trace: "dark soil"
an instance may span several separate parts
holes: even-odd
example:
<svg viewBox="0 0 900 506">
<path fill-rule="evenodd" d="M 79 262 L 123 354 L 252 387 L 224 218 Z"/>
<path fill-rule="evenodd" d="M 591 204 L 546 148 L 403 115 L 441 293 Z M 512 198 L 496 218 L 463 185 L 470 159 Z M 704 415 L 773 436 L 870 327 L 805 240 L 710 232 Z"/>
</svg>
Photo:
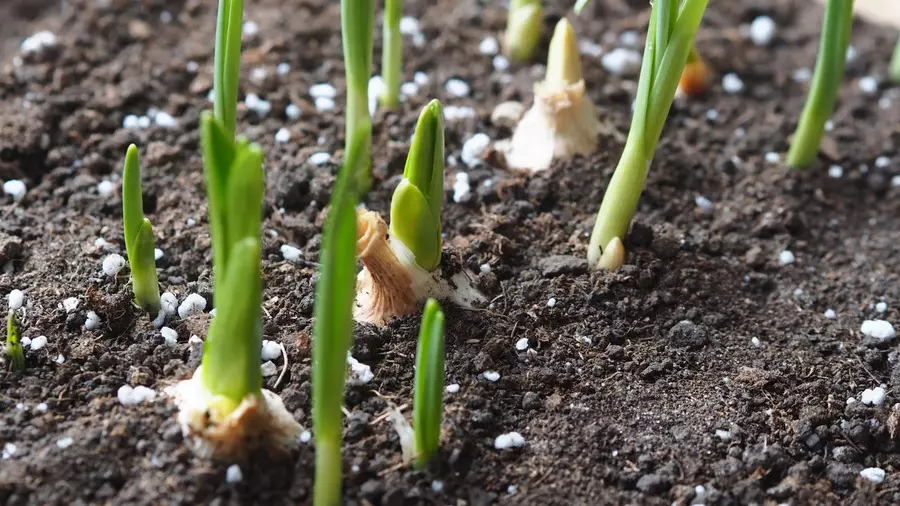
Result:
<svg viewBox="0 0 900 506">
<path fill-rule="evenodd" d="M 763 156 L 785 151 L 807 89 L 790 75 L 814 62 L 822 11 L 807 0 L 742 2 L 712 2 L 699 38 L 701 51 L 717 71 L 740 74 L 747 88 L 737 96 L 724 93 L 718 79 L 706 97 L 675 104 L 630 235 L 628 264 L 615 274 L 587 272 L 583 259 L 593 217 L 622 147 L 618 139 L 603 139 L 598 152 L 530 177 L 487 164 L 471 170 L 454 162 L 447 165 L 446 248 L 473 270 L 492 265 L 478 280 L 493 302 L 477 311 L 447 307 L 447 383 L 459 383 L 459 393 L 446 395 L 443 450 L 431 471 L 403 469 L 398 440 L 383 413 L 410 403 L 418 315 L 396 320 L 383 330 L 358 325 L 353 355 L 373 368 L 375 381 L 346 393 L 345 490 L 347 504 L 761 504 L 900 504 L 900 453 L 888 427 L 891 406 L 900 400 L 900 358 L 893 343 L 871 343 L 858 331 L 863 320 L 877 317 L 900 324 L 900 189 L 889 182 L 900 172 L 900 93 L 884 85 L 874 96 L 859 92 L 860 76 L 884 77 L 896 32 L 858 22 L 851 40 L 859 56 L 851 63 L 821 162 L 807 173 L 793 173 Z M 168 323 L 179 331 L 179 344 L 170 348 L 144 317 L 134 317 L 127 277 L 111 281 L 99 272 L 104 255 L 124 251 L 118 180 L 127 143 L 141 146 L 147 211 L 165 255 L 158 263 L 162 287 L 180 296 L 198 292 L 210 301 L 210 251 L 197 128 L 211 82 L 215 2 L 195 0 L 83 0 L 57 1 L 7 0 L 0 5 L 0 179 L 21 178 L 30 190 L 20 203 L 0 195 L 0 296 L 16 288 L 25 291 L 24 335 L 48 337 L 47 347 L 28 353 L 25 374 L 0 373 L 0 445 L 15 444 L 15 454 L 0 462 L 0 501 L 9 504 L 308 504 L 315 448 L 305 444 L 285 462 L 259 458 L 240 464 L 245 478 L 236 486 L 225 483 L 226 463 L 197 460 L 185 445 L 163 388 L 189 375 L 200 359 L 187 340 L 204 334 L 204 318 Z M 309 340 L 321 224 L 336 165 L 312 166 L 306 158 L 319 150 L 341 159 L 343 85 L 338 1 L 248 1 L 246 17 L 259 23 L 259 34 L 246 40 L 241 93 L 258 93 L 274 106 L 266 120 L 241 108 L 239 131 L 265 146 L 269 187 L 264 232 L 264 336 L 286 345 L 291 365 L 276 390 L 303 426 L 311 426 Z M 366 204 L 386 212 L 419 110 L 431 97 L 477 109 L 477 119 L 447 122 L 447 151 L 456 160 L 463 141 L 478 131 L 500 140 L 510 133 L 489 123 L 491 109 L 505 99 L 530 100 L 535 69 L 513 65 L 508 82 L 477 49 L 483 37 L 502 33 L 506 12 L 495 1 L 408 2 L 407 13 L 420 19 L 428 44 L 419 49 L 406 42 L 407 79 L 422 70 L 432 81 L 397 112 L 377 114 L 374 144 L 375 184 Z M 623 30 L 645 28 L 646 0 L 599 2 L 574 23 L 579 35 L 612 50 Z M 606 74 L 597 57 L 583 57 L 591 98 L 618 129 L 626 133 L 635 82 Z M 771 47 L 753 47 L 736 28 L 762 12 L 775 18 L 779 29 Z M 56 52 L 14 63 L 21 39 L 46 28 L 60 39 Z M 178 128 L 123 129 L 125 114 L 145 114 L 153 106 L 174 115 Z M 338 87 L 338 109 L 320 114 L 308 96 L 309 86 L 328 81 Z M 121 406 L 115 392 L 124 384 L 149 386 L 160 394 L 153 403 Z M 467 204 L 452 203 L 451 179 L 459 170 L 469 170 L 475 198 Z M 888 394 L 884 406 L 846 405 L 846 400 L 883 383 Z M 528 441 L 522 449 L 494 450 L 496 435 L 518 430 Z M 466 100 L 447 97 L 443 85 L 451 76 L 467 80 L 473 92 Z M 877 486 L 858 476 L 863 467 L 885 468 L 888 480 Z M 287 242 L 301 248 L 305 262 L 285 263 L 278 249 Z M 561 1 L 547 7 L 546 33 L 573 2 Z M 300 122 L 286 119 L 283 107 L 292 101 L 304 109 Z M 101 315 L 101 329 L 84 330 L 87 310 Z M 293 133 L 289 144 L 275 144 L 274 133 L 284 125 Z M 103 179 L 114 181 L 116 193 L 103 197 L 95 187 Z M 702 194 L 716 206 L 704 215 L 694 202 Z M 79 309 L 67 315 L 60 302 L 77 296 Z M 248 79 L 257 66 L 269 71 L 261 84 Z M 793 265 L 778 264 L 784 248 L 797 255 Z M 514 343 L 527 337 L 532 350 L 517 353 Z M 844 168 L 840 180 L 827 176 L 832 163 Z M 481 377 L 485 369 L 502 374 L 496 383 Z M 288 76 L 274 73 L 281 61 L 292 65 Z M 886 169 L 873 164 L 880 155 L 891 159 Z M 882 299 L 889 305 L 884 315 L 873 308 Z"/>
</svg>

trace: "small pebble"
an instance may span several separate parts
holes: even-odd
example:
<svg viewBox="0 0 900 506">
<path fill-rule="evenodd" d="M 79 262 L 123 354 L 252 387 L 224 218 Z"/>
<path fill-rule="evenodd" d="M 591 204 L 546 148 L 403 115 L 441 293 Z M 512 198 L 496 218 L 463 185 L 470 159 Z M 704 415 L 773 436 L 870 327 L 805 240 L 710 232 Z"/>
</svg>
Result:
<svg viewBox="0 0 900 506">
<path fill-rule="evenodd" d="M 548 308 L 549 307 L 555 307 L 557 300 L 555 297 L 552 297 L 548 299 L 546 304 Z"/>
<path fill-rule="evenodd" d="M 752 42 L 758 46 L 767 46 L 772 40 L 776 30 L 776 24 L 769 16 L 757 16 L 752 22 L 750 26 L 750 37 Z"/>
<path fill-rule="evenodd" d="M 591 40 L 583 39 L 578 42 L 579 53 L 594 58 L 600 57 L 604 53 L 603 47 Z"/>
<path fill-rule="evenodd" d="M 113 183 L 107 180 L 103 180 L 96 186 L 98 194 L 102 197 L 108 197 L 112 195 L 114 191 L 114 187 Z"/>
<path fill-rule="evenodd" d="M 825 126 L 825 130 L 826 132 L 830 132 L 833 131 L 834 127 L 834 125 L 833 120 L 830 120 L 830 119 L 826 121 Z"/>
<path fill-rule="evenodd" d="M 789 265 L 794 263 L 796 259 L 794 254 L 789 250 L 783 250 L 779 255 L 779 265 Z"/>
<path fill-rule="evenodd" d="M 265 117 L 271 110 L 271 103 L 261 98 L 257 95 L 253 93 L 250 93 L 245 96 L 244 102 L 248 110 L 254 111 L 258 116 Z"/>
<path fill-rule="evenodd" d="M 48 411 L 48 406 L 47 404 L 42 402 L 36 405 L 35 408 L 36 411 L 44 413 Z"/>
<path fill-rule="evenodd" d="M 305 430 L 300 434 L 299 438 L 300 442 L 304 443 L 308 443 L 312 438 L 311 432 L 309 430 Z"/>
<path fill-rule="evenodd" d="M 857 50 L 854 46 L 850 45 L 848 45 L 845 55 L 845 58 L 846 62 L 851 62 L 856 60 L 858 55 L 858 51 Z"/>
<path fill-rule="evenodd" d="M 399 25 L 399 30 L 401 34 L 408 36 L 412 36 L 421 33 L 421 30 L 419 20 L 414 17 L 409 16 L 405 16 L 401 18 Z"/>
<path fill-rule="evenodd" d="M 200 295 L 195 293 L 192 293 L 187 296 L 178 307 L 178 316 L 183 319 L 197 315 L 201 313 L 206 309 L 207 303 L 206 299 Z"/>
<path fill-rule="evenodd" d="M 876 303 L 875 308 L 876 312 L 881 313 L 885 313 L 887 310 L 887 305 L 884 301 Z"/>
<path fill-rule="evenodd" d="M 716 431 L 715 429 L 715 434 L 721 441 L 726 442 L 731 440 L 732 436 L 730 432 L 726 430 L 718 429 Z"/>
<path fill-rule="evenodd" d="M 164 313 L 168 315 L 172 315 L 176 314 L 178 309 L 178 305 L 177 296 L 170 292 L 164 292 L 160 298 L 161 308 Z"/>
<path fill-rule="evenodd" d="M 473 107 L 467 106 L 460 106 L 448 105 L 443 109 L 445 119 L 449 121 L 472 118 L 476 117 L 476 113 Z"/>
<path fill-rule="evenodd" d="M 695 204 L 700 211 L 704 214 L 712 214 L 714 211 L 714 205 L 709 199 L 704 196 L 696 196 L 695 199 Z"/>
<path fill-rule="evenodd" d="M 886 477 L 886 473 L 884 469 L 876 467 L 868 467 L 859 472 L 860 476 L 868 480 L 877 485 L 883 483 Z"/>
<path fill-rule="evenodd" d="M 25 297 L 23 292 L 18 289 L 13 289 L 8 295 L 8 305 L 9 309 L 14 310 L 18 310 L 23 306 Z"/>
<path fill-rule="evenodd" d="M 864 93 L 869 95 L 874 94 L 878 91 L 878 82 L 874 77 L 866 76 L 859 79 L 858 84 L 860 90 Z"/>
<path fill-rule="evenodd" d="M 751 340 L 751 344 L 755 347 L 760 347 L 761 345 L 761 343 L 758 337 L 753 337 Z"/>
<path fill-rule="evenodd" d="M 21 51 L 26 54 L 38 54 L 54 49 L 57 45 L 57 37 L 52 31 L 40 31 L 27 38 L 21 43 L 20 48 Z"/>
<path fill-rule="evenodd" d="M 295 121 L 301 117 L 302 113 L 300 107 L 295 104 L 291 103 L 292 104 L 287 105 L 285 109 L 285 116 L 289 119 Z"/>
<path fill-rule="evenodd" d="M 442 492 L 444 487 L 444 485 L 443 481 L 438 480 L 434 480 L 431 484 L 431 488 L 433 492 L 438 493 Z"/>
<path fill-rule="evenodd" d="M 347 381 L 352 385 L 364 385 L 370 383 L 374 378 L 374 374 L 371 369 L 371 367 L 358 361 L 348 354 L 347 362 L 350 366 L 350 376 Z"/>
<path fill-rule="evenodd" d="M 487 36 L 489 37 L 484 38 L 479 45 L 479 51 L 483 54 L 492 56 L 498 54 L 500 46 L 496 38 L 491 36 Z"/>
<path fill-rule="evenodd" d="M 513 101 L 505 101 L 497 105 L 491 113 L 491 123 L 495 125 L 511 128 L 516 125 L 524 113 L 524 106 L 521 102 Z"/>
<path fill-rule="evenodd" d="M 268 75 L 267 70 L 261 67 L 257 67 L 252 69 L 249 77 L 251 82 L 255 83 L 260 84 L 264 82 Z"/>
<path fill-rule="evenodd" d="M 336 98 L 337 92 L 335 87 L 329 83 L 320 83 L 311 86 L 309 90 L 310 96 L 314 98 L 328 98 L 332 99 Z"/>
<path fill-rule="evenodd" d="M 48 342 L 48 337 L 41 335 L 31 340 L 30 347 L 31 351 L 36 351 L 41 349 L 45 347 Z"/>
<path fill-rule="evenodd" d="M 155 115 L 154 121 L 157 126 L 164 128 L 177 128 L 178 124 L 177 120 L 172 116 L 165 112 L 161 111 Z"/>
<path fill-rule="evenodd" d="M 504 72 L 508 70 L 510 66 L 510 61 L 506 56 L 498 55 L 493 57 L 492 61 L 492 65 L 493 69 L 497 72 Z"/>
<path fill-rule="evenodd" d="M 890 159 L 886 156 L 880 156 L 875 159 L 875 160 L 874 164 L 876 168 L 883 169 L 889 167 L 890 163 Z"/>
<path fill-rule="evenodd" d="M 106 276 L 113 277 L 117 276 L 120 271 L 126 265 L 126 261 L 120 254 L 110 254 L 103 259 L 102 264 L 102 271 Z"/>
<path fill-rule="evenodd" d="M 460 389 L 460 385 L 455 383 L 446 386 L 445 389 L 446 392 L 452 394 L 458 393 Z"/>
<path fill-rule="evenodd" d="M 235 484 L 240 483 L 243 479 L 243 475 L 240 468 L 238 464 L 233 464 L 227 468 L 226 473 L 225 479 L 226 483 L 231 484 Z"/>
<path fill-rule="evenodd" d="M 844 172 L 842 167 L 838 165 L 831 165 L 828 170 L 829 177 L 835 179 L 839 179 L 843 176 L 843 172 Z"/>
<path fill-rule="evenodd" d="M 802 68 L 795 69 L 792 74 L 792 78 L 795 82 L 802 83 L 806 83 L 811 79 L 812 75 L 812 70 L 807 67 L 800 67 Z"/>
<path fill-rule="evenodd" d="M 191 60 L 193 61 L 189 61 L 186 65 L 186 71 L 189 73 L 195 73 L 199 71 L 199 63 L 195 61 Z"/>
<path fill-rule="evenodd" d="M 718 111 L 715 109 L 708 109 L 706 113 L 706 117 L 708 121 L 714 122 L 718 119 L 719 115 Z"/>
<path fill-rule="evenodd" d="M 476 167 L 481 164 L 481 158 L 483 154 L 490 145 L 491 141 L 490 137 L 483 133 L 477 133 L 465 141 L 462 147 L 460 157 L 466 165 L 472 168 Z"/>
<path fill-rule="evenodd" d="M 896 332 L 892 324 L 884 320 L 877 319 L 875 320 L 866 320 L 862 323 L 860 331 L 865 335 L 881 341 L 885 341 L 893 339 L 896 335 Z"/>
<path fill-rule="evenodd" d="M 865 390 L 860 397 L 860 400 L 863 404 L 877 406 L 881 406 L 884 402 L 886 392 L 883 387 L 877 387 Z"/>
<path fill-rule="evenodd" d="M 616 48 L 601 57 L 601 65 L 611 74 L 624 77 L 631 77 L 637 75 L 640 70 L 642 59 L 641 53 L 632 49 L 624 48 Z"/>
<path fill-rule="evenodd" d="M 119 402 L 123 405 L 135 405 L 154 400 L 156 396 L 156 392 L 153 390 L 144 386 L 131 387 L 130 385 L 123 385 L 118 389 L 117 396 Z"/>
<path fill-rule="evenodd" d="M 733 73 L 728 73 L 723 76 L 722 81 L 722 85 L 723 89 L 726 93 L 733 94 L 740 93 L 744 88 L 744 83 L 737 74 Z"/>
<path fill-rule="evenodd" d="M 289 130 L 285 128 L 280 128 L 275 135 L 275 143 L 285 143 L 289 142 L 291 138 L 291 134 Z"/>
<path fill-rule="evenodd" d="M 70 313 L 76 310 L 79 304 L 79 299 L 75 297 L 70 297 L 63 300 L 62 304 L 62 308 L 68 313 Z"/>
<path fill-rule="evenodd" d="M 161 327 L 160 332 L 166 345 L 169 346 L 173 346 L 177 344 L 178 336 L 177 332 L 173 329 L 169 327 Z"/>
<path fill-rule="evenodd" d="M 517 341 L 515 346 L 518 351 L 524 351 L 528 349 L 529 347 L 529 342 L 528 338 L 522 338 Z"/>
<path fill-rule="evenodd" d="M 285 244 L 280 247 L 280 251 L 285 261 L 296 262 L 301 258 L 302 252 L 301 250 L 293 246 Z"/>
<path fill-rule="evenodd" d="M 483 274 L 487 274 L 491 272 L 492 270 L 490 264 L 486 263 L 479 265 L 479 272 Z"/>
<path fill-rule="evenodd" d="M 895 187 L 900 187 L 900 175 L 896 175 L 892 177 L 891 182 L 891 186 L 897 188 Z"/>
<path fill-rule="evenodd" d="M 308 159 L 311 164 L 316 165 L 321 165 L 325 164 L 329 162 L 331 158 L 330 154 L 326 152 L 318 152 L 310 155 Z"/>
<path fill-rule="evenodd" d="M 265 361 L 261 366 L 261 373 L 263 377 L 270 377 L 276 375 L 278 372 L 277 366 L 271 361 Z"/>
<path fill-rule="evenodd" d="M 767 152 L 764 157 L 766 162 L 769 163 L 775 164 L 780 162 L 780 156 L 778 153 L 772 152 Z"/>
<path fill-rule="evenodd" d="M 619 41 L 622 45 L 636 48 L 640 46 L 641 42 L 641 36 L 639 32 L 635 30 L 626 30 L 619 35 Z"/>
<path fill-rule="evenodd" d="M 457 172 L 455 176 L 455 181 L 453 185 L 453 201 L 457 203 L 463 203 L 471 200 L 472 195 L 468 172 Z"/>
<path fill-rule="evenodd" d="M 5 443 L 3 448 L 2 457 L 4 459 L 9 459 L 17 454 L 17 446 L 12 443 Z"/>
<path fill-rule="evenodd" d="M 511 433 L 502 434 L 496 437 L 494 443 L 495 449 L 501 450 L 511 448 L 518 448 L 524 446 L 526 441 L 520 433 L 516 432 L 509 432 Z"/>
<path fill-rule="evenodd" d="M 4 193 L 11 196 L 14 201 L 18 201 L 22 199 L 25 195 L 27 191 L 25 184 L 20 180 L 14 179 L 5 181 L 3 185 L 3 189 Z"/>
<path fill-rule="evenodd" d="M 258 24 L 256 22 L 248 20 L 243 23 L 242 28 L 242 34 L 248 37 L 252 37 L 258 34 L 259 30 Z"/>
<path fill-rule="evenodd" d="M 97 313 L 93 311 L 88 311 L 84 325 L 87 330 L 94 330 L 99 328 L 101 321 Z"/>
<path fill-rule="evenodd" d="M 406 82 L 401 85 L 399 89 L 401 96 L 408 98 L 417 96 L 419 93 L 419 85 L 414 82 Z"/>
<path fill-rule="evenodd" d="M 69 447 L 73 444 L 74 441 L 72 437 L 64 437 L 64 438 L 57 440 L 57 441 L 56 445 L 61 449 L 65 449 Z"/>
<path fill-rule="evenodd" d="M 836 319 L 836 312 L 832 309 L 828 309 L 824 312 L 824 316 L 828 319 Z"/>
<path fill-rule="evenodd" d="M 413 78 L 415 83 L 421 87 L 426 85 L 430 83 L 430 78 L 426 73 L 419 71 L 414 74 Z"/>
<path fill-rule="evenodd" d="M 495 382 L 499 380 L 501 376 L 499 372 L 493 371 L 486 371 L 483 373 L 483 377 L 487 380 L 493 382 Z"/>
<path fill-rule="evenodd" d="M 164 257 L 164 252 L 162 249 L 158 248 L 154 248 L 154 259 L 158 261 Z"/>
<path fill-rule="evenodd" d="M 290 64 L 289 64 L 285 62 L 281 62 L 283 63 L 279 63 L 276 67 L 276 74 L 279 76 L 284 76 L 288 74 L 290 72 L 291 68 Z"/>
<path fill-rule="evenodd" d="M 272 361 L 277 359 L 282 356 L 282 352 L 280 347 L 277 342 L 269 340 L 263 340 L 262 343 L 261 356 L 262 360 L 268 361 Z"/>
<path fill-rule="evenodd" d="M 456 78 L 452 78 L 447 81 L 444 88 L 451 97 L 461 98 L 466 97 L 470 94 L 471 90 L 470 86 L 465 81 Z"/>
</svg>

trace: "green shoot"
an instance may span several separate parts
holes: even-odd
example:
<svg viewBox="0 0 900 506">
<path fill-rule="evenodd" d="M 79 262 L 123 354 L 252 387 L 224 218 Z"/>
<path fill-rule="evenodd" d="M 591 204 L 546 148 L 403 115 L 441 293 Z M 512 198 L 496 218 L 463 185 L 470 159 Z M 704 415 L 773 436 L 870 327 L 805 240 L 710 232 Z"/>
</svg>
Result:
<svg viewBox="0 0 900 506">
<path fill-rule="evenodd" d="M 417 349 L 413 411 L 415 441 L 416 467 L 425 467 L 437 451 L 439 445 L 443 403 L 445 360 L 444 315 L 437 301 L 429 299 L 425 305 Z"/>
<path fill-rule="evenodd" d="M 211 325 L 205 342 L 202 363 L 202 383 L 216 398 L 214 402 L 224 416 L 234 410 L 246 396 L 260 393 L 262 381 L 260 371 L 261 329 L 260 231 L 264 186 L 262 166 L 263 155 L 260 147 L 245 140 L 232 141 L 224 127 L 208 113 L 201 115 L 201 134 L 213 253 L 214 293 L 218 313 Z"/>
<path fill-rule="evenodd" d="M 388 108 L 395 108 L 399 103 L 399 91 L 401 83 L 402 70 L 403 42 L 399 27 L 403 11 L 403 0 L 385 0 L 385 8 L 383 24 L 382 73 L 385 88 L 379 102 Z"/>
<path fill-rule="evenodd" d="M 786 159 L 787 166 L 797 169 L 807 168 L 816 160 L 820 143 L 825 131 L 825 124 L 833 112 L 840 84 L 843 79 L 847 49 L 851 32 L 853 0 L 827 0 L 820 41 L 819 52 L 809 93 Z"/>
<path fill-rule="evenodd" d="M 893 52 L 892 59 L 891 57 L 888 73 L 890 82 L 894 84 L 900 84 L 900 39 L 898 39 L 897 43 Z"/>
<path fill-rule="evenodd" d="M 624 261 L 624 252 L 621 243 L 635 211 L 644 186 L 649 168 L 695 36 L 709 0 L 682 0 L 656 0 L 652 9 L 631 126 L 624 149 L 599 209 L 588 250 L 589 265 L 593 268 L 615 269 Z"/>
<path fill-rule="evenodd" d="M 160 309 L 160 299 L 155 260 L 155 241 L 150 220 L 145 217 L 143 211 L 138 148 L 133 143 L 127 149 L 123 174 L 123 184 L 122 197 L 125 244 L 130 267 L 136 304 L 155 317 Z"/>
<path fill-rule="evenodd" d="M 506 52 L 510 59 L 517 62 L 523 62 L 532 59 L 540 41 L 542 24 L 542 6 L 540 0 L 512 0 L 509 8 L 506 32 L 504 38 Z"/>
<path fill-rule="evenodd" d="M 337 179 L 329 204 L 329 210 L 324 229 L 320 256 L 321 270 L 317 284 L 314 311 L 315 317 L 312 356 L 312 404 L 316 446 L 314 506 L 337 506 L 341 504 L 341 448 L 342 404 L 346 379 L 347 357 L 351 343 L 353 326 L 352 310 L 356 285 L 356 206 L 358 199 L 356 172 L 367 160 L 365 141 L 370 134 L 370 122 L 367 117 L 358 124 L 358 130 L 353 137 L 356 143 L 351 145 Z"/>
<path fill-rule="evenodd" d="M 6 353 L 9 358 L 10 368 L 14 373 L 25 369 L 25 364 L 24 353 L 20 339 L 20 326 L 14 310 L 10 310 L 8 314 L 7 327 Z"/>
<path fill-rule="evenodd" d="M 364 123 L 370 123 L 368 104 L 368 82 L 372 67 L 373 39 L 375 4 L 374 0 L 341 0 L 342 39 L 345 67 L 346 81 L 345 138 L 345 156 L 349 157 L 352 148 L 358 146 L 362 150 L 359 162 L 351 165 L 356 172 L 357 187 L 364 195 L 372 185 L 370 169 L 371 128 L 360 127 Z M 365 135 L 363 139 L 356 140 L 355 135 Z"/>
<path fill-rule="evenodd" d="M 439 100 L 432 100 L 420 114 L 404 170 L 404 176 L 393 194 L 391 205 L 390 234 L 401 242 L 414 254 L 417 265 L 429 272 L 433 271 L 440 265 L 441 253 L 441 213 L 443 197 L 444 167 L 444 125 L 442 108 Z"/>
<path fill-rule="evenodd" d="M 590 0 L 577 0 L 577 1 L 574 7 L 574 11 L 576 15 L 580 15 L 585 7 L 592 1 Z"/>
<path fill-rule="evenodd" d="M 217 18 L 216 36 L 214 62 L 214 112 L 216 120 L 220 123 L 228 137 L 234 139 L 236 127 L 236 116 L 240 63 L 243 4 L 243 0 L 219 0 Z"/>
</svg>

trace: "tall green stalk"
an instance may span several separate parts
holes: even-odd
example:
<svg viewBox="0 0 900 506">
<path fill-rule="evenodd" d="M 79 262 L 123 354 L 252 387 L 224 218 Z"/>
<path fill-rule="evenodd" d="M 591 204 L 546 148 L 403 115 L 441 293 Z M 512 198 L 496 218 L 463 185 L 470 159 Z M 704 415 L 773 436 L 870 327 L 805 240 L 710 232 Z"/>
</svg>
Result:
<svg viewBox="0 0 900 506">
<path fill-rule="evenodd" d="M 417 350 L 413 411 L 413 422 L 415 442 L 416 467 L 421 468 L 426 466 L 436 453 L 439 447 L 445 377 L 445 358 L 444 315 L 435 299 L 428 299 L 424 309 Z"/>
<path fill-rule="evenodd" d="M 236 123 L 236 113 L 240 64 L 242 26 L 243 0 L 219 0 L 218 6 L 214 64 L 214 113 L 228 137 L 233 139 L 235 135 Z"/>
<path fill-rule="evenodd" d="M 368 107 L 368 81 L 372 70 L 373 35 L 375 12 L 375 0 L 341 0 L 341 13 L 342 39 L 346 79 L 345 146 L 345 156 L 349 156 L 351 147 L 359 145 L 362 149 L 360 163 L 354 168 L 357 181 L 357 187 L 363 194 L 369 191 L 372 183 L 370 170 L 371 128 L 359 128 L 364 123 L 370 123 Z M 357 141 L 356 135 L 365 135 Z"/>
<path fill-rule="evenodd" d="M 589 265 L 593 268 L 598 268 L 603 252 L 616 238 L 621 241 L 627 231 L 641 195 L 652 159 L 669 111 L 694 38 L 709 0 L 684 0 L 679 4 L 679 0 L 657 0 L 653 5 L 641 69 L 632 121 L 625 147 L 603 199 L 594 226 L 588 250 Z"/>
<path fill-rule="evenodd" d="M 123 173 L 122 199 L 123 211 L 123 226 L 126 249 L 130 267 L 135 303 L 155 318 L 160 309 L 160 299 L 155 257 L 155 241 L 150 220 L 145 217 L 143 211 L 138 148 L 133 143 L 127 149 Z"/>
<path fill-rule="evenodd" d="M 399 103 L 399 94 L 402 72 L 403 42 L 399 27 L 403 11 L 403 0 L 385 0 L 385 6 L 383 26 L 382 67 L 382 76 L 385 88 L 380 100 L 381 104 L 388 108 L 395 108 Z"/>
<path fill-rule="evenodd" d="M 204 346 L 201 378 L 205 387 L 217 397 L 216 402 L 223 415 L 232 412 L 247 395 L 260 395 L 262 383 L 260 368 L 261 342 L 261 303 L 262 295 L 260 249 L 261 220 L 264 185 L 262 168 L 263 154 L 260 147 L 245 140 L 232 141 L 224 127 L 208 113 L 201 115 L 201 134 L 213 254 L 214 287 L 217 315 L 212 321 Z"/>
<path fill-rule="evenodd" d="M 898 39 L 891 59 L 888 72 L 890 81 L 895 84 L 900 84 L 900 39 Z"/>
<path fill-rule="evenodd" d="M 819 52 L 809 93 L 786 159 L 787 165 L 795 169 L 803 169 L 811 165 L 816 159 L 826 123 L 833 112 L 840 85 L 843 80 L 847 49 L 851 32 L 853 0 L 827 0 L 825 11 L 825 18 L 821 33 Z"/>
<path fill-rule="evenodd" d="M 329 210 L 324 229 L 320 257 L 320 271 L 316 289 L 314 312 L 315 317 L 312 356 L 312 403 L 316 448 L 314 506 L 337 506 L 341 504 L 341 448 L 342 406 L 346 378 L 347 358 L 352 338 L 353 322 L 352 311 L 356 285 L 356 207 L 358 196 L 356 173 L 359 165 L 365 163 L 364 139 L 370 134 L 370 123 L 366 117 L 358 126 L 353 138 L 356 142 L 347 153 L 330 199 Z"/>
</svg>

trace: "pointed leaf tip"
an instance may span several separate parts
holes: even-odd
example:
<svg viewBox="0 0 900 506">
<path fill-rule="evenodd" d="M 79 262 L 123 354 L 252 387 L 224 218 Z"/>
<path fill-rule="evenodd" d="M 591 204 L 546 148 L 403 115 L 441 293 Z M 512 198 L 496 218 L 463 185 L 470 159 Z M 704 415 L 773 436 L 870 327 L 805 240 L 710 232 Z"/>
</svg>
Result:
<svg viewBox="0 0 900 506">
<path fill-rule="evenodd" d="M 577 40 L 574 30 L 566 18 L 562 18 L 557 24 L 549 46 L 546 79 L 548 83 L 564 86 L 574 84 L 583 79 Z"/>
</svg>

